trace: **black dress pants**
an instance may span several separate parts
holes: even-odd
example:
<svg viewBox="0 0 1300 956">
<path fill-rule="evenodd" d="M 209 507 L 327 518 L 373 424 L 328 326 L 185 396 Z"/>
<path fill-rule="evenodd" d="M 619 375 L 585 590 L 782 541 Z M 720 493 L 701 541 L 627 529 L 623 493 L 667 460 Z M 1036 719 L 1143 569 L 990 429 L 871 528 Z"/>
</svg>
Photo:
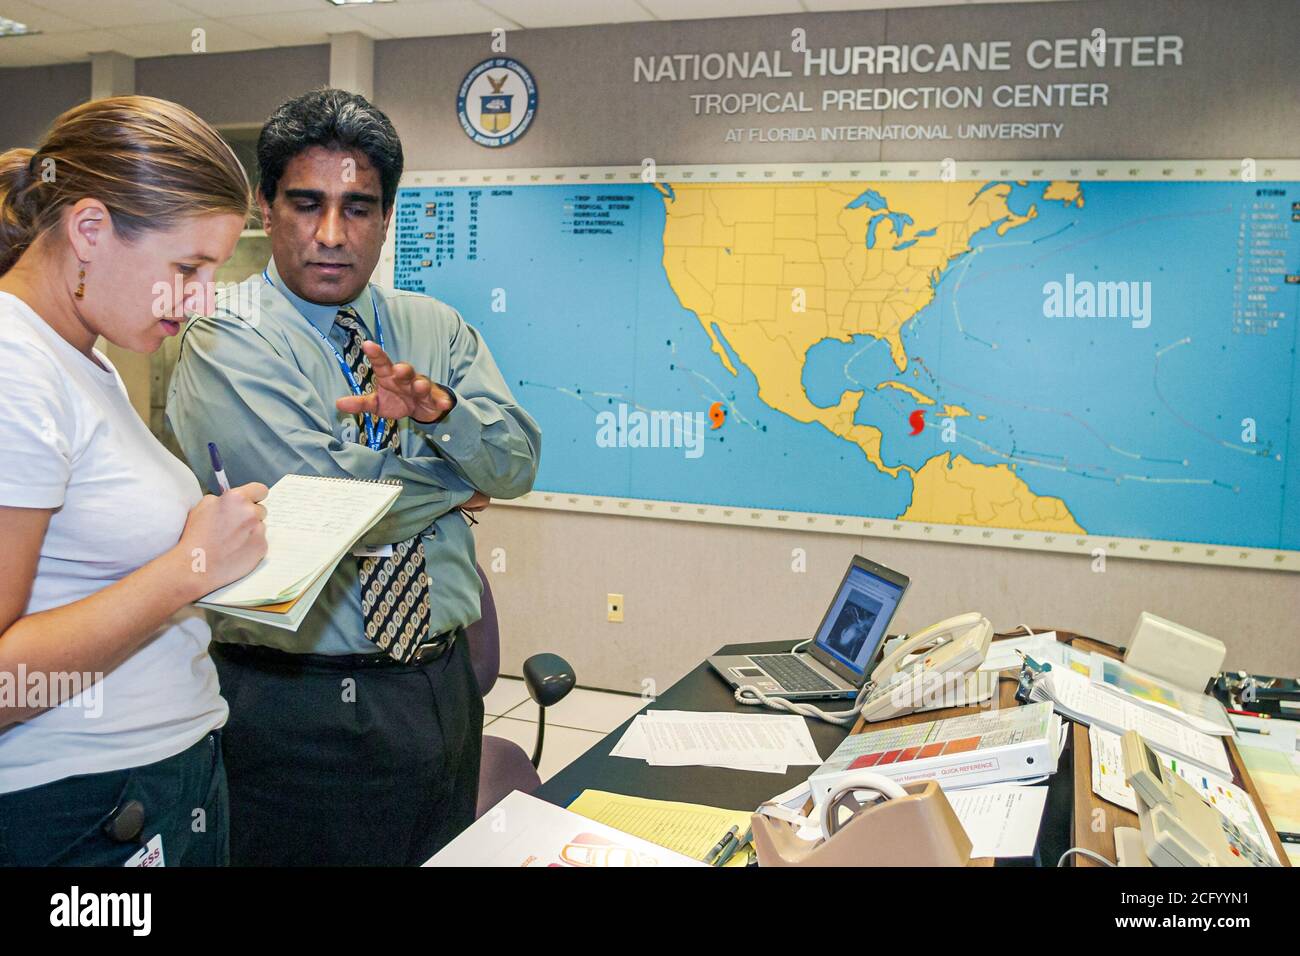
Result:
<svg viewBox="0 0 1300 956">
<path fill-rule="evenodd" d="M 386 665 L 214 643 L 212 652 L 231 714 L 223 739 L 230 798 L 230 861 L 232 865 L 420 865 L 474 820 L 483 729 L 483 706 L 463 633 L 443 656 L 424 664 Z"/>
</svg>

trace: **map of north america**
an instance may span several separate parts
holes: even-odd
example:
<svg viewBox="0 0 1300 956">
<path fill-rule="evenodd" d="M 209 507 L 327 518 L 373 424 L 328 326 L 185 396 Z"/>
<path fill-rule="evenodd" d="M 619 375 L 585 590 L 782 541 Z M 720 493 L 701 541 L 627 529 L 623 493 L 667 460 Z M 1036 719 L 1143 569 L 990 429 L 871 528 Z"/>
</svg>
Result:
<svg viewBox="0 0 1300 956">
<path fill-rule="evenodd" d="M 779 184 L 761 188 L 739 184 L 665 187 L 668 214 L 664 240 L 664 269 L 681 302 L 699 317 L 723 366 L 737 373 L 719 339 L 725 339 L 758 379 L 761 400 L 800 422 L 819 425 L 860 447 L 871 466 L 895 479 L 904 470 L 914 479 L 913 497 L 901 520 L 1079 533 L 1083 531 L 1060 499 L 1034 495 L 1009 465 L 981 465 L 946 452 L 929 458 L 920 468 L 886 464 L 881 457 L 881 429 L 854 421 L 865 391 L 846 390 L 832 407 L 813 405 L 802 382 L 808 351 L 819 342 L 869 336 L 885 343 L 898 374 L 909 370 L 901 329 L 934 299 L 936 281 L 955 259 L 970 252 L 972 236 L 992 226 L 1000 236 L 1037 216 L 1036 205 L 1017 216 L 1005 204 L 1011 188 L 1004 184 L 901 184 L 882 192 L 848 185 Z M 1084 205 L 1077 183 L 1049 183 L 1042 199 Z M 934 406 L 935 400 L 914 386 L 888 379 L 873 388 L 898 388 L 922 405 Z M 959 406 L 945 405 L 941 413 L 951 418 L 970 414 Z"/>
<path fill-rule="evenodd" d="M 1300 512 L 1285 492 L 1300 478 L 1288 448 L 1300 438 L 1295 361 L 1300 282 L 1300 187 L 1296 183 L 1055 181 L 718 181 L 702 172 L 657 183 L 547 183 L 403 188 L 399 194 L 394 283 L 449 301 L 482 333 L 519 401 L 539 419 L 546 439 L 538 486 L 543 491 L 1062 535 L 1100 535 L 1288 550 L 1300 550 Z M 669 443 L 597 440 L 598 421 L 626 423 L 638 414 L 710 415 L 702 453 L 684 454 Z"/>
</svg>

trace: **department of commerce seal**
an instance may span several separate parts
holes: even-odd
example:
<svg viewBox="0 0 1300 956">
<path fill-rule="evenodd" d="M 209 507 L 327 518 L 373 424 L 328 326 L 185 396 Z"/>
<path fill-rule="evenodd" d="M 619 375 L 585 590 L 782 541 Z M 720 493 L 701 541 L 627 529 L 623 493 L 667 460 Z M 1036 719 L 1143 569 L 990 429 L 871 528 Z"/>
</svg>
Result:
<svg viewBox="0 0 1300 956">
<path fill-rule="evenodd" d="M 506 57 L 495 57 L 481 62 L 471 69 L 464 79 L 458 91 L 457 108 L 460 124 L 467 135 L 478 144 L 493 148 L 506 146 L 518 140 L 529 128 L 536 112 L 538 97 L 536 84 L 530 72 L 519 61 Z"/>
</svg>

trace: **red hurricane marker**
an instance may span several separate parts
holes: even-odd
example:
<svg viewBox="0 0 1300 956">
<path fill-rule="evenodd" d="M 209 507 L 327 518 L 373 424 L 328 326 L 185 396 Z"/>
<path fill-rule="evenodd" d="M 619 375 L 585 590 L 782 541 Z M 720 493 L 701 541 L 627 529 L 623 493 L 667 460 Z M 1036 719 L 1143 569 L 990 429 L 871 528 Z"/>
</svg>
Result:
<svg viewBox="0 0 1300 956">
<path fill-rule="evenodd" d="M 912 412 L 908 419 L 912 429 L 910 434 L 914 436 L 920 433 L 925 428 L 924 410 L 919 409 Z"/>
<path fill-rule="evenodd" d="M 726 409 L 722 402 L 715 402 L 710 406 L 709 413 L 709 417 L 712 422 L 711 430 L 716 430 L 724 424 L 726 417 Z"/>
</svg>

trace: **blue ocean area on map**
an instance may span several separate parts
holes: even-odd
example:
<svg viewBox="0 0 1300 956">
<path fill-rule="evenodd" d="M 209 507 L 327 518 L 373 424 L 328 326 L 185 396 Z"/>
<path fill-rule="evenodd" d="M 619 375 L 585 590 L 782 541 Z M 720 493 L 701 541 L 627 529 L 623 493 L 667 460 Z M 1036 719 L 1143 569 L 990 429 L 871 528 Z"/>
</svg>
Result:
<svg viewBox="0 0 1300 956">
<path fill-rule="evenodd" d="M 1264 335 L 1233 334 L 1228 306 L 1232 298 L 1239 206 L 1252 195 L 1245 186 L 1210 184 L 1084 184 L 1085 209 L 1041 202 L 1042 183 L 1014 187 L 1008 205 L 1019 215 L 1035 204 L 1038 218 L 999 237 L 991 226 L 972 237 L 972 253 L 957 259 L 940 277 L 935 298 L 902 332 L 910 367 L 899 376 L 883 341 L 859 335 L 850 343 L 827 340 L 810 350 L 803 380 L 812 401 L 830 405 L 845 388 L 868 388 L 855 420 L 882 428 L 884 462 L 918 467 L 933 455 L 954 450 L 983 465 L 1013 464 L 1036 493 L 1063 498 L 1078 522 L 1092 533 L 1271 547 L 1300 548 L 1300 517 L 1293 502 L 1283 520 L 1286 486 L 1297 487 L 1297 468 L 1285 460 L 1289 436 L 1295 438 L 1294 323 Z M 1150 282 L 1151 325 L 1138 329 L 1126 318 L 1045 318 L 1043 284 L 1064 281 L 1068 273 L 1080 280 Z M 887 378 L 906 383 L 943 404 L 961 405 L 973 415 L 954 419 L 958 438 L 953 445 L 942 442 L 941 413 L 928 409 L 926 432 L 912 438 L 906 417 L 921 405 L 897 390 L 872 390 Z M 1241 441 L 1243 418 L 1254 418 L 1258 437 L 1253 448 Z M 1292 291 L 1289 315 L 1293 317 L 1298 296 Z"/>
<path fill-rule="evenodd" d="M 958 453 L 981 465 L 1012 465 L 1035 495 L 1059 497 L 1090 534 L 1300 550 L 1300 464 L 1287 453 L 1300 445 L 1295 353 L 1300 288 L 1279 276 L 1266 304 L 1283 318 L 1263 335 L 1234 330 L 1242 222 L 1247 221 L 1257 188 L 1246 183 L 1084 183 L 1082 207 L 1042 198 L 1046 182 L 1010 184 L 1009 209 L 1036 216 L 998 235 L 996 223 L 971 237 L 971 249 L 946 265 L 936 282 L 934 299 L 902 327 L 908 367 L 900 373 L 886 343 L 866 335 L 818 343 L 808 353 L 802 384 L 814 405 L 833 406 L 845 390 L 866 391 L 854 420 L 881 429 L 883 462 L 918 469 L 939 454 Z M 913 480 L 905 470 L 894 478 L 877 470 L 858 447 L 817 424 L 799 422 L 761 401 L 756 377 L 733 350 L 734 377 L 724 368 L 696 314 L 682 307 L 664 267 L 665 196 L 653 184 L 541 185 L 479 192 L 472 221 L 467 186 L 445 191 L 458 210 L 453 228 L 457 255 L 397 280 L 450 302 L 483 334 L 515 395 L 544 428 L 539 490 L 752 508 L 890 518 L 901 514 L 912 500 Z M 704 455 L 689 459 L 681 448 L 600 448 L 597 415 L 624 403 L 643 410 L 706 412 L 714 401 L 727 406 L 726 424 L 707 433 Z M 1067 283 L 1086 282 L 1135 282 L 1150 319 L 1045 316 L 1045 283 Z M 854 201 L 887 216 L 905 243 L 933 233 L 934 223 L 913 222 L 904 204 L 890 205 L 888 184 L 879 184 Z M 578 228 L 583 200 L 596 194 L 618 197 L 616 221 L 590 233 Z M 1287 271 L 1300 271 L 1300 243 L 1288 233 L 1280 242 Z M 943 441 L 945 403 L 971 413 L 954 419 L 956 441 Z M 1300 185 L 1274 183 L 1286 205 L 1300 201 Z M 897 381 L 935 400 L 928 406 L 885 381 Z M 908 419 L 924 408 L 927 428 L 912 437 Z M 1253 419 L 1256 442 L 1243 442 L 1244 419 Z M 494 290 L 505 290 L 506 310 L 493 311 Z M 475 259 L 464 257 L 474 222 Z M 424 201 L 432 190 L 402 190 Z"/>
</svg>

